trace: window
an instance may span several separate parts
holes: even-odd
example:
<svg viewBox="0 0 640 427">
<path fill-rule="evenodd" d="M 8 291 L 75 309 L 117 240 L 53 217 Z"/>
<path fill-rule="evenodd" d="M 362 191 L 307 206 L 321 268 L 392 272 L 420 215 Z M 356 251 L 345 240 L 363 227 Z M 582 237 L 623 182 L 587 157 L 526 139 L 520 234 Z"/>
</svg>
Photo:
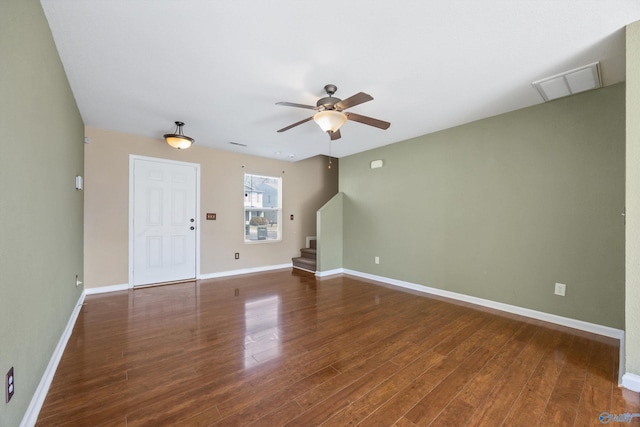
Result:
<svg viewBox="0 0 640 427">
<path fill-rule="evenodd" d="M 281 189 L 282 179 L 278 177 L 272 177 L 248 174 L 244 174 L 244 208 L 245 242 L 270 241 L 281 240 Z"/>
</svg>

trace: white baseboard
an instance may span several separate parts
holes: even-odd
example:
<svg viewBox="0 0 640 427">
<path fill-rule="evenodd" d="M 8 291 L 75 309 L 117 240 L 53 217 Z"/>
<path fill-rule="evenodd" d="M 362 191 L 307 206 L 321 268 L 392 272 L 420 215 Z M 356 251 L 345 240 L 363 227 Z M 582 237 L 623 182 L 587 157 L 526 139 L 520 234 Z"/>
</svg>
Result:
<svg viewBox="0 0 640 427">
<path fill-rule="evenodd" d="M 222 272 L 205 274 L 200 275 L 199 280 L 201 280 L 246 274 L 276 270 L 280 269 L 291 268 L 292 263 L 285 264 L 242 269 L 234 270 Z M 93 288 L 85 288 L 86 295 L 91 295 L 119 291 L 128 290 L 132 288 L 127 284 L 119 284 Z"/>
<path fill-rule="evenodd" d="M 623 335 L 620 341 L 619 355 L 618 374 L 618 386 L 622 386 L 623 379 L 623 375 L 625 370 L 626 364 L 626 336 L 623 330 Z"/>
<path fill-rule="evenodd" d="M 626 388 L 635 392 L 640 392 L 640 375 L 638 375 L 630 373 L 625 373 L 622 377 L 622 387 Z"/>
<path fill-rule="evenodd" d="M 340 268 L 336 269 L 319 272 L 320 271 L 316 272 L 316 277 L 323 278 L 321 277 L 326 277 L 340 274 L 344 274 L 344 269 Z"/>
<path fill-rule="evenodd" d="M 231 276 L 255 273 L 283 269 L 292 267 L 292 263 L 288 263 L 286 264 L 274 265 L 242 269 L 220 272 L 217 273 L 201 274 L 200 279 L 201 280 L 226 277 Z"/>
<path fill-rule="evenodd" d="M 53 353 L 37 388 L 26 411 L 21 423 L 19 427 L 31 427 L 35 426 L 38 417 L 43 404 L 68 341 L 71 336 L 72 332 L 86 295 L 84 290 L 79 298 L 66 326 Z"/>
<path fill-rule="evenodd" d="M 100 294 L 131 289 L 130 288 L 129 284 L 118 284 L 116 285 L 112 285 L 100 287 L 92 288 L 85 288 L 86 295 Z"/>
<path fill-rule="evenodd" d="M 622 330 L 565 317 L 511 305 L 475 297 L 430 287 L 417 284 L 356 271 L 344 269 L 344 274 L 348 274 L 421 292 L 440 296 L 498 310 L 523 316 L 580 330 L 621 340 L 624 340 L 624 331 Z"/>
</svg>

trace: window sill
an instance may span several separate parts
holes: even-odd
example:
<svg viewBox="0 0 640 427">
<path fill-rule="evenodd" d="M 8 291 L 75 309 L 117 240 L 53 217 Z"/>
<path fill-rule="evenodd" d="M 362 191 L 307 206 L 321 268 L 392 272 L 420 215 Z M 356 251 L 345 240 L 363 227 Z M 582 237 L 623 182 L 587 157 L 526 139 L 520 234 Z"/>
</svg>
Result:
<svg viewBox="0 0 640 427">
<path fill-rule="evenodd" d="M 278 243 L 282 242 L 282 239 L 277 239 L 275 240 L 244 240 L 244 243 L 252 245 L 257 244 L 274 243 Z"/>
</svg>

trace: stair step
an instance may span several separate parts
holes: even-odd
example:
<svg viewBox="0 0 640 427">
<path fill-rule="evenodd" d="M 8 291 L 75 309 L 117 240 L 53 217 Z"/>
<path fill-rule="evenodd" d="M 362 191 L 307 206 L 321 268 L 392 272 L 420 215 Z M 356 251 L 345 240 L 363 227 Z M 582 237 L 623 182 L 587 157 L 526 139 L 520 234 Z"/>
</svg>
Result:
<svg viewBox="0 0 640 427">
<path fill-rule="evenodd" d="M 303 258 L 317 259 L 317 250 L 313 248 L 302 248 L 300 251 Z"/>
<path fill-rule="evenodd" d="M 311 239 L 313 240 L 309 240 L 309 248 L 304 248 L 300 249 L 301 255 L 300 257 L 292 258 L 292 263 L 294 268 L 296 268 L 315 273 L 317 266 L 316 257 L 317 259 L 316 239 Z"/>
<path fill-rule="evenodd" d="M 317 260 L 308 258 L 302 257 L 295 257 L 297 258 L 292 258 L 293 267 L 302 269 L 308 271 L 315 272 L 316 270 L 316 261 Z"/>
</svg>

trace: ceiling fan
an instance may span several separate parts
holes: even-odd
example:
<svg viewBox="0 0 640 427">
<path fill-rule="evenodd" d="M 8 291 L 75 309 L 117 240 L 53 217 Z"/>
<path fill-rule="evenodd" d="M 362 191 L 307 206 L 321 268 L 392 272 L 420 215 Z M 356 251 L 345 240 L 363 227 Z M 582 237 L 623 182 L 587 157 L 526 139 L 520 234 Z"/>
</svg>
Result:
<svg viewBox="0 0 640 427">
<path fill-rule="evenodd" d="M 357 122 L 383 129 L 388 129 L 391 123 L 384 121 L 350 112 L 342 112 L 351 107 L 373 100 L 373 97 L 366 93 L 360 92 L 344 100 L 333 96 L 337 90 L 336 86 L 332 84 L 328 84 L 324 88 L 328 96 L 318 100 L 315 107 L 308 105 L 286 102 L 277 102 L 276 105 L 281 105 L 315 110 L 318 112 L 312 116 L 283 128 L 276 132 L 283 132 L 313 119 L 325 132 L 329 133 L 331 140 L 338 140 L 341 136 L 339 128 L 348 120 Z"/>
</svg>

